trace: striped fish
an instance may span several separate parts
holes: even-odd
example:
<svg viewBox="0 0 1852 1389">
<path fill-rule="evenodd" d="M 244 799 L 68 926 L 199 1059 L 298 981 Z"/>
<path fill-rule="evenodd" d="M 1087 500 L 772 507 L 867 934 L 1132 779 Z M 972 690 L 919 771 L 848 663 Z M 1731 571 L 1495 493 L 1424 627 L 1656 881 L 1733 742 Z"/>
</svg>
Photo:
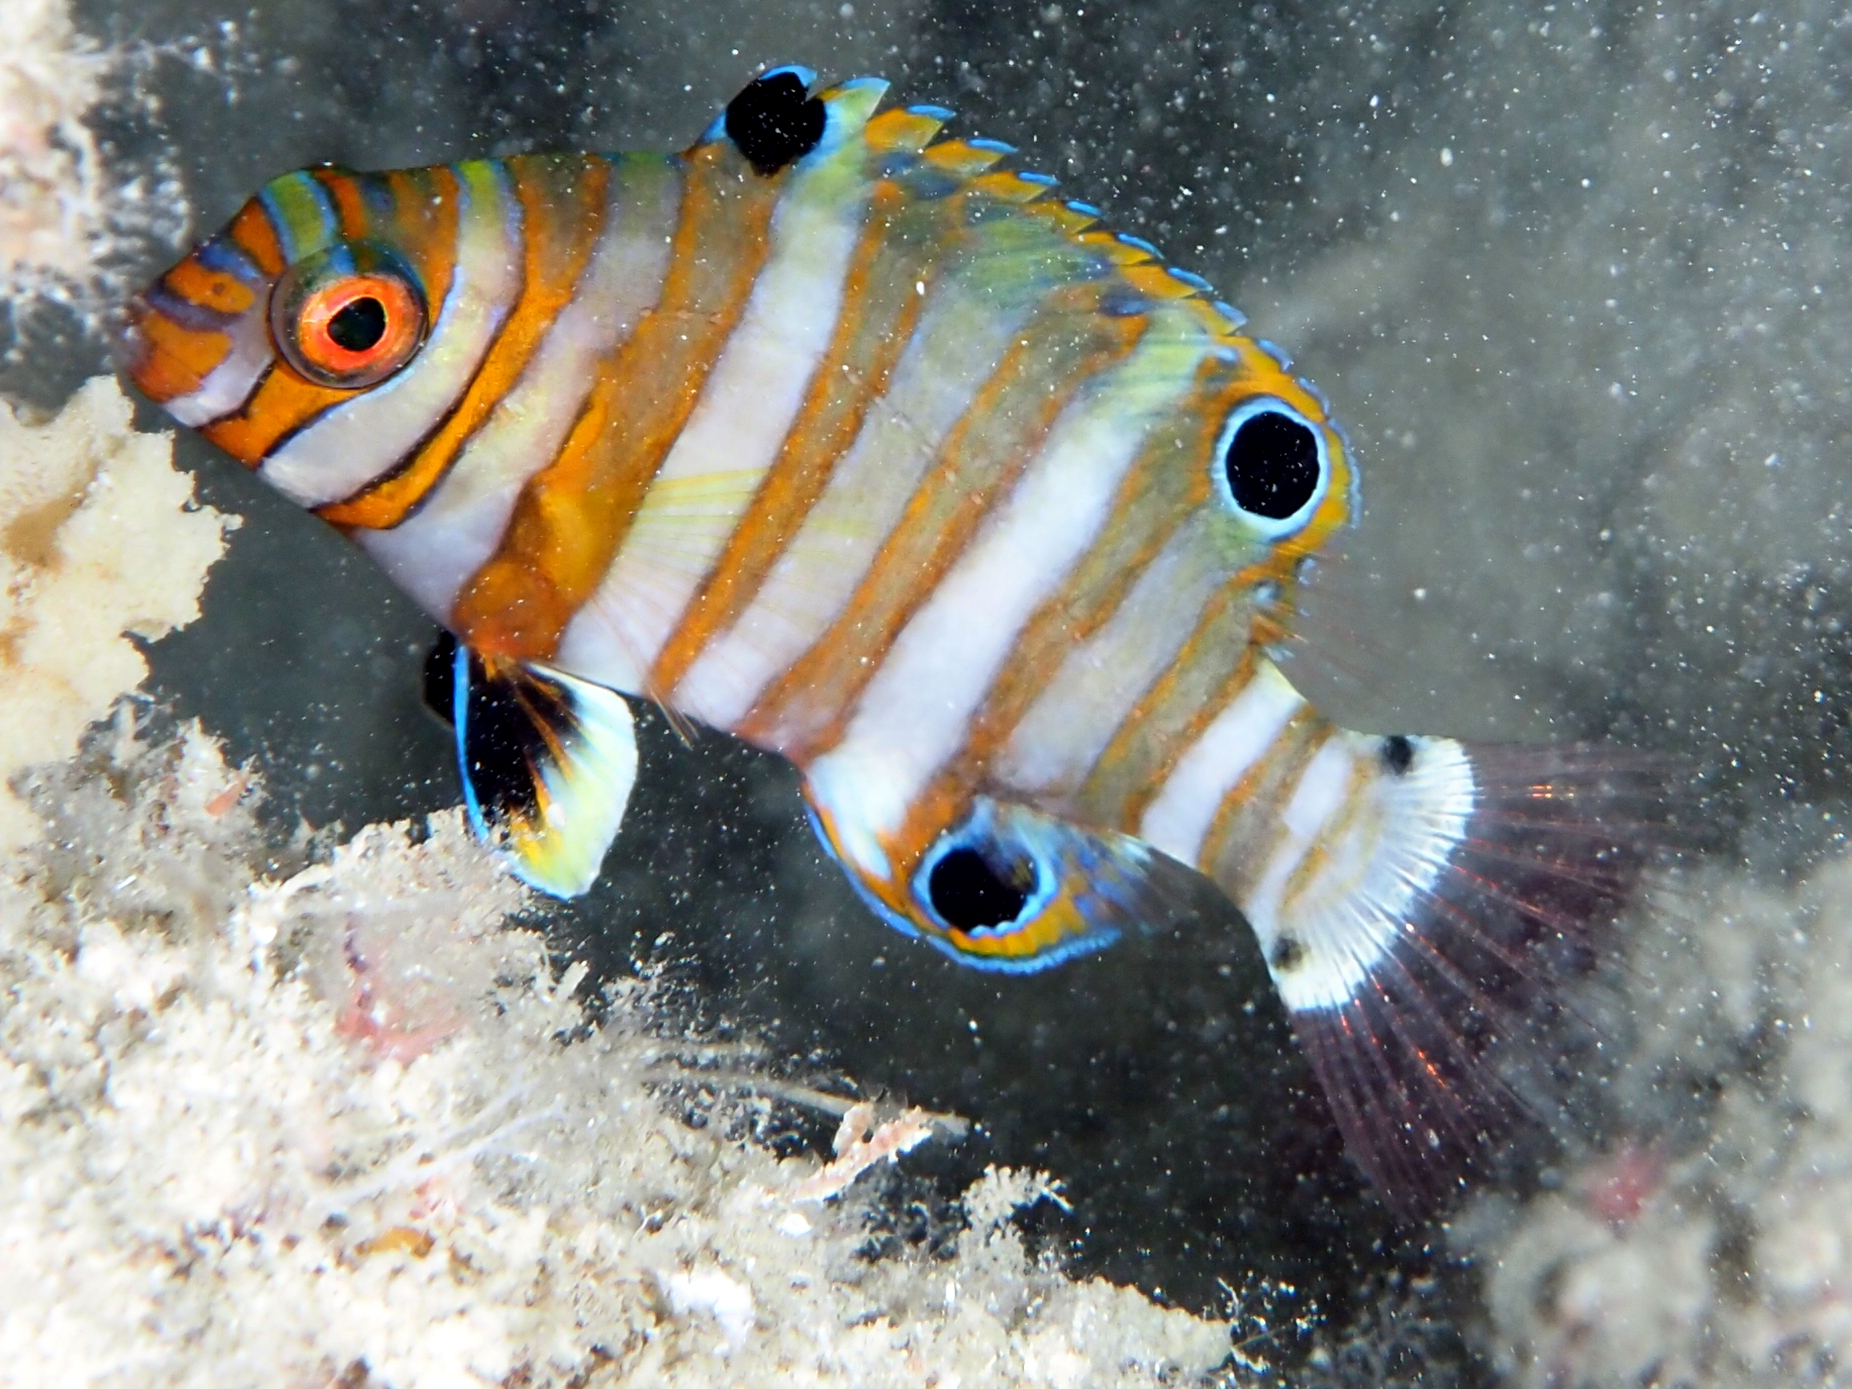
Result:
<svg viewBox="0 0 1852 1389">
<path fill-rule="evenodd" d="M 819 836 L 877 915 L 970 966 L 1037 970 L 1171 920 L 1204 875 L 1248 920 L 1357 1160 L 1394 1201 L 1446 1191 L 1516 1105 L 1485 1043 L 1526 1032 L 1526 1004 L 1568 946 L 1619 907 L 1633 854 L 1604 824 L 1615 795 L 1598 769 L 1572 755 L 1472 749 L 1448 738 L 1352 733 L 1320 716 L 1277 666 L 1305 565 L 1355 507 L 1354 463 L 1321 398 L 1204 283 L 1014 164 L 1004 144 L 937 138 L 950 113 L 934 106 L 878 109 L 887 84 L 862 78 L 816 92 L 813 73 L 783 67 L 750 84 L 685 154 L 529 155 L 375 174 L 324 166 L 280 177 L 131 303 L 123 360 L 144 394 L 359 544 L 452 635 L 429 669 L 436 703 L 455 725 L 465 798 L 476 824 L 530 883 L 564 896 L 588 887 L 621 821 L 637 761 L 626 695 L 780 753 L 799 767 Z"/>
</svg>

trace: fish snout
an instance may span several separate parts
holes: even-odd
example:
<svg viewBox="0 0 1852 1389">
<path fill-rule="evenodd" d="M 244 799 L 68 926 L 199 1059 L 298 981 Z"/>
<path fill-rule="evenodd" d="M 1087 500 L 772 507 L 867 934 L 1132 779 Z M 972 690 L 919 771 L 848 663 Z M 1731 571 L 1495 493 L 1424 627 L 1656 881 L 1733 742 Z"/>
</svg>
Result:
<svg viewBox="0 0 1852 1389">
<path fill-rule="evenodd" d="M 111 360 L 117 371 L 147 393 L 141 378 L 151 349 L 149 339 L 144 326 L 152 310 L 145 293 L 137 292 L 112 311 L 105 325 Z"/>
<path fill-rule="evenodd" d="M 186 426 L 199 427 L 241 406 L 271 358 L 262 299 L 250 294 L 234 306 L 220 307 L 183 294 L 171 285 L 175 270 L 125 300 L 109 335 L 115 365 L 140 392 Z"/>
</svg>

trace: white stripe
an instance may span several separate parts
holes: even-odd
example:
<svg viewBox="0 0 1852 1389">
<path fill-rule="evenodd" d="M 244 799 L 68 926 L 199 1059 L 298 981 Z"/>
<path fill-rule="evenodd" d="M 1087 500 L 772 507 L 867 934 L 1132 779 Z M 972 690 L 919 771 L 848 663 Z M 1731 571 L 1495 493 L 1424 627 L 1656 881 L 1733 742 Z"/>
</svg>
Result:
<svg viewBox="0 0 1852 1389">
<path fill-rule="evenodd" d="M 1350 974 L 1346 962 L 1357 967 L 1360 980 L 1383 948 L 1374 931 L 1377 913 L 1355 910 L 1375 904 L 1350 902 L 1353 930 L 1339 933 L 1336 940 L 1328 929 L 1317 942 L 1305 939 L 1306 929 L 1325 914 L 1317 912 L 1287 920 L 1283 894 L 1321 830 L 1344 803 L 1357 765 L 1351 745 L 1353 735 L 1340 734 L 1332 736 L 1305 766 L 1280 818 L 1285 832 L 1276 841 L 1247 901 L 1238 903 L 1270 960 L 1279 936 L 1290 933 L 1302 948 L 1302 963 L 1316 962 L 1316 969 L 1287 972 L 1283 977 L 1292 980 L 1308 973 L 1318 978 L 1320 988 Z M 1375 833 L 1366 833 L 1361 863 L 1337 862 L 1326 873 L 1341 873 L 1347 882 L 1365 868 L 1377 847 Z M 1377 828 L 1376 815 L 1362 814 L 1372 832 Z M 1362 806 L 1358 811 L 1370 812 L 1375 806 Z"/>
<path fill-rule="evenodd" d="M 603 360 L 629 336 L 641 315 L 657 301 L 666 270 L 679 185 L 664 165 L 624 161 L 612 164 L 607 223 L 569 302 L 560 312 L 516 382 L 499 402 L 423 506 L 397 529 L 359 532 L 358 540 L 399 586 L 440 622 L 446 621 L 461 585 L 494 555 L 522 487 L 556 458 L 597 379 Z"/>
<path fill-rule="evenodd" d="M 494 339 L 519 290 L 522 253 L 518 205 L 497 164 L 459 165 L 458 253 L 453 277 L 443 307 L 421 351 L 401 373 L 330 411 L 284 445 L 261 466 L 260 476 L 302 506 L 311 507 L 345 499 L 400 462 L 458 399 Z"/>
<path fill-rule="evenodd" d="M 1171 665 L 1197 625 L 1205 603 L 1228 578 L 1227 566 L 1212 543 L 1208 518 L 1199 513 L 1186 522 L 1145 569 L 1100 631 L 1067 653 L 1059 669 L 1019 722 L 993 771 L 1003 784 L 1028 795 L 1051 798 L 1074 794 L 1083 783 L 1119 727 L 1148 688 Z"/>
<path fill-rule="evenodd" d="M 1180 757 L 1157 796 L 1147 808 L 1140 825 L 1139 836 L 1169 856 L 1195 867 L 1202 843 L 1225 796 L 1273 744 L 1290 719 L 1306 703 L 1269 661 L 1257 659 L 1252 679 Z"/>
<path fill-rule="evenodd" d="M 1273 850 L 1248 902 L 1239 904 L 1272 964 L 1274 943 L 1289 935 L 1299 946 L 1289 967 L 1272 965 L 1276 986 L 1289 1009 L 1330 1008 L 1348 1003 L 1392 948 L 1410 913 L 1424 910 L 1417 899 L 1434 884 L 1465 834 L 1477 798 L 1470 757 L 1456 741 L 1434 738 L 1413 738 L 1414 759 L 1407 773 L 1398 777 L 1381 767 L 1381 738 L 1347 732 L 1334 737 L 1308 765 L 1281 817 L 1288 832 Z M 1294 882 L 1315 843 L 1322 851 L 1316 872 Z M 1359 786 L 1354 775 L 1357 766 L 1374 764 L 1376 771 Z"/>
<path fill-rule="evenodd" d="M 268 295 L 260 294 L 256 305 L 239 316 L 229 334 L 232 346 L 228 356 L 210 371 L 195 391 L 166 402 L 162 408 L 182 425 L 198 428 L 241 407 L 274 358 L 267 320 Z"/>
<path fill-rule="evenodd" d="M 809 787 L 840 830 L 852 822 L 873 836 L 895 831 L 931 775 L 964 744 L 969 724 L 1035 608 L 1058 588 L 1111 518 L 1111 504 L 1157 413 L 1174 404 L 1191 383 L 1190 371 L 1178 368 L 1176 356 L 1194 349 L 1154 331 L 1104 383 L 1091 386 L 1064 410 L 1022 479 L 900 633 L 861 698 L 841 742 L 808 768 Z"/>
<path fill-rule="evenodd" d="M 789 431 L 832 334 L 864 215 L 866 189 L 845 197 L 845 181 L 860 174 L 845 158 L 806 168 L 783 195 L 769 232 L 772 245 L 739 321 L 642 504 L 626 541 L 594 596 L 566 627 L 557 653 L 558 664 L 620 689 L 641 692 L 650 667 L 744 512 Z"/>
<path fill-rule="evenodd" d="M 676 706 L 713 727 L 731 728 L 744 717 L 773 679 L 790 666 L 842 613 L 950 432 L 995 370 L 1026 316 L 999 313 L 993 303 L 953 285 L 936 294 L 895 368 L 887 393 L 872 405 L 862 427 L 789 544 L 734 625 L 716 636 L 691 666 L 674 693 Z"/>
</svg>

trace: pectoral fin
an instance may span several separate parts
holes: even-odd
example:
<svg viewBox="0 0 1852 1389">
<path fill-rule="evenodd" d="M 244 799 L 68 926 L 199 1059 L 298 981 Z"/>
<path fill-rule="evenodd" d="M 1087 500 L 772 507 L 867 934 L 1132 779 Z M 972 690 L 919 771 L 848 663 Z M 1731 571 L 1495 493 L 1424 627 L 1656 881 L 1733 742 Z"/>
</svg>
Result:
<svg viewBox="0 0 1852 1389">
<path fill-rule="evenodd" d="M 426 699 L 453 723 L 465 802 L 475 831 L 502 854 L 518 877 L 540 890 L 562 898 L 580 895 L 596 880 L 603 858 L 620 827 L 636 775 L 637 756 L 632 716 L 624 699 L 608 689 L 538 664 L 487 665 L 467 648 L 450 641 L 434 651 L 426 669 Z"/>
</svg>

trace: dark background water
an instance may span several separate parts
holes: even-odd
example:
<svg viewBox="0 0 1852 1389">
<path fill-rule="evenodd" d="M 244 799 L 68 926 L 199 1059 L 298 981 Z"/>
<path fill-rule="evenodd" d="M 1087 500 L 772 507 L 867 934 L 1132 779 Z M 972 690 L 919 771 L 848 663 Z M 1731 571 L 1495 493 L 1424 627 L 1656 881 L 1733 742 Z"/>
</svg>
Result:
<svg viewBox="0 0 1852 1389">
<path fill-rule="evenodd" d="M 1772 876 L 1805 864 L 1837 844 L 1848 736 L 1848 276 L 1852 30 L 1825 2 L 1775 7 L 1373 4 L 913 4 L 295 3 L 230 8 L 192 0 L 94 1 L 83 18 L 99 37 L 144 48 L 159 111 L 111 126 L 125 166 L 161 154 L 179 168 L 200 230 L 215 226 L 273 173 L 320 160 L 380 168 L 533 148 L 679 148 L 762 65 L 800 60 L 831 76 L 881 72 L 901 97 L 957 107 L 957 131 L 1009 139 L 1033 166 L 1215 282 L 1329 394 L 1358 444 L 1367 510 L 1343 561 L 1324 573 L 1297 677 L 1352 725 L 1510 738 L 1606 738 L 1695 758 L 1718 842 Z M 706 733 L 685 744 L 647 717 L 634 807 L 596 893 L 550 917 L 561 943 L 614 970 L 637 958 L 676 960 L 699 998 L 862 1082 L 979 1120 L 982 1134 L 941 1164 L 946 1186 L 986 1161 L 1045 1166 L 1066 1180 L 1077 1209 L 1041 1233 L 1072 1245 L 1076 1264 L 1202 1307 L 1264 1275 L 1344 1323 L 1357 1290 L 1428 1267 L 1431 1230 L 1394 1224 L 1358 1187 L 1334 1146 L 1238 921 L 1211 917 L 1187 934 L 1031 979 L 999 981 L 963 971 L 872 922 L 811 841 L 789 770 Z M 416 694 L 430 626 L 339 539 L 189 439 L 180 448 L 207 498 L 248 518 L 208 589 L 205 620 L 154 649 L 156 691 L 263 765 L 281 811 L 350 826 L 454 804 L 449 747 Z M 47 341 L 6 382 L 45 399 L 96 364 L 88 346 Z"/>
</svg>

